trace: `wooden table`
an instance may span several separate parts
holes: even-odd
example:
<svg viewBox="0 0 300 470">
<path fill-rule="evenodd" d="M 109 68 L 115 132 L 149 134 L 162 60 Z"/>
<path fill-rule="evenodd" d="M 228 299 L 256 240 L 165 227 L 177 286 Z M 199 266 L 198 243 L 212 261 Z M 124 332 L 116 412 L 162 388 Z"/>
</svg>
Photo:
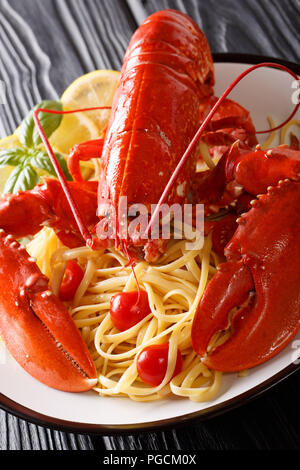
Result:
<svg viewBox="0 0 300 470">
<path fill-rule="evenodd" d="M 82 74 L 97 68 L 120 68 L 124 52 L 132 33 L 140 22 L 149 14 L 157 10 L 171 7 L 184 11 L 194 18 L 207 35 L 213 52 L 232 52 L 262 54 L 300 63 L 300 0 L 294 0 L 162 0 L 0 0 L 0 51 L 0 78 L 7 83 L 7 105 L 0 107 L 1 119 L 5 126 L 0 132 L 9 134 L 33 105 L 45 98 L 56 98 L 73 79 Z M 96 436 L 83 436 L 52 430 L 32 424 L 0 410 L 0 449 L 91 449 L 156 450 L 245 449 L 295 449 L 300 447 L 299 401 L 300 373 L 296 373 L 256 400 L 228 413 L 205 422 L 162 432 L 137 433 L 132 435 Z"/>
</svg>

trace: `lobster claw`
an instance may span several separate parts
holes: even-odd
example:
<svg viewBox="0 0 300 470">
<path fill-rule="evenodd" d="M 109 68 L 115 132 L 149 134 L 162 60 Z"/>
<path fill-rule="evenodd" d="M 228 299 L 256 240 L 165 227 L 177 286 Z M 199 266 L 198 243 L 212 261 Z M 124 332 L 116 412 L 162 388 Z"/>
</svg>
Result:
<svg viewBox="0 0 300 470">
<path fill-rule="evenodd" d="M 300 324 L 300 266 L 299 262 L 300 250 L 299 232 L 300 228 L 300 182 L 282 181 L 277 187 L 271 188 L 254 203 L 254 207 L 240 219 L 238 228 L 225 250 L 227 262 L 221 265 L 219 270 L 209 284 L 198 307 L 192 326 L 192 341 L 195 351 L 204 357 L 203 362 L 212 369 L 229 372 L 247 369 L 266 361 L 281 351 L 299 330 Z M 216 333 L 228 328 L 230 324 L 231 337 L 207 353 L 209 343 Z M 231 323 L 229 317 L 231 311 L 233 315 Z"/>
<path fill-rule="evenodd" d="M 252 152 L 247 152 L 238 148 L 234 148 L 232 152 L 229 154 L 225 164 L 225 178 L 227 182 L 235 180 L 239 184 L 249 193 L 255 195 L 265 193 L 268 187 L 272 185 L 276 185 L 279 180 L 287 178 L 294 180 L 299 180 L 300 168 L 300 164 L 299 151 L 283 147 L 279 147 L 270 149 L 266 151 L 257 149 Z"/>
<path fill-rule="evenodd" d="M 97 381 L 95 368 L 87 348 L 68 311 L 64 305 L 48 288 L 48 280 L 40 271 L 34 259 L 30 257 L 25 249 L 9 235 L 1 229 L 0 238 L 0 289 L 2 293 L 0 297 L 0 334 L 13 357 L 31 375 L 48 386 L 64 391 L 75 392 L 86 391 L 92 388 Z"/>
</svg>

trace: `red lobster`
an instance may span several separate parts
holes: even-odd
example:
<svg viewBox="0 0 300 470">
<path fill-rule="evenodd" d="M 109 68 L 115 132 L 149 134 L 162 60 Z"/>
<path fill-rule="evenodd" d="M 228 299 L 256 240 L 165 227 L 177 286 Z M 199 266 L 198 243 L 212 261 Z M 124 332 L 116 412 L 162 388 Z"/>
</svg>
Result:
<svg viewBox="0 0 300 470">
<path fill-rule="evenodd" d="M 97 243 L 105 247 L 106 241 L 98 241 L 86 234 L 96 225 L 96 214 L 102 218 L 113 208 L 117 208 L 121 196 L 126 196 L 129 204 L 142 203 L 149 207 L 159 201 L 162 189 L 168 182 L 199 126 L 217 101 L 213 95 L 214 75 L 212 58 L 205 35 L 192 20 L 178 11 L 166 10 L 150 16 L 134 34 L 126 53 L 106 135 L 104 141 L 86 143 L 73 150 L 70 165 L 75 181 L 61 188 L 59 181 L 49 180 L 30 191 L 14 195 L 5 195 L 0 204 L 0 227 L 5 230 L 1 237 L 3 279 L 7 278 L 4 288 L 10 293 L 0 298 L 0 332 L 12 354 L 25 370 L 41 381 L 55 388 L 72 391 L 88 390 L 95 382 L 95 368 L 79 333 L 65 307 L 48 289 L 48 281 L 41 273 L 34 262 L 13 238 L 36 233 L 45 222 L 54 228 L 65 244 L 72 247 L 87 241 L 94 247 Z M 230 100 L 223 101 L 202 138 L 211 148 L 212 155 L 223 146 L 223 151 L 239 136 L 241 145 L 245 150 L 256 143 L 255 131 L 248 112 Z M 190 192 L 192 200 L 199 200 L 206 178 L 196 173 L 197 152 L 195 149 L 183 168 L 167 198 L 169 203 L 183 203 Z M 163 240 L 122 240 L 117 237 L 117 248 L 137 258 L 144 257 L 149 261 L 154 261 L 165 248 Z M 101 172 L 97 191 L 94 182 L 82 182 L 78 170 L 78 159 L 101 157 Z M 224 160 L 222 156 L 218 177 L 223 175 Z M 61 203 L 63 190 L 66 194 L 68 202 Z M 51 150 L 43 139 L 50 156 Z"/>
</svg>

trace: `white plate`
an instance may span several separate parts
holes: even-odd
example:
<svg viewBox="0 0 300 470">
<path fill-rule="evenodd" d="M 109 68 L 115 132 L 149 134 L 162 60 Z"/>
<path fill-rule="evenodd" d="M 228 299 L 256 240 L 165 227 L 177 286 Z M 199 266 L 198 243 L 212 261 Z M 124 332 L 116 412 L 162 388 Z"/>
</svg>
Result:
<svg viewBox="0 0 300 470">
<path fill-rule="evenodd" d="M 14 413 L 33 421 L 56 427 L 85 431 L 119 430 L 143 428 L 152 428 L 184 421 L 196 417 L 207 417 L 243 403 L 288 375 L 298 367 L 293 364 L 297 356 L 295 347 L 300 343 L 300 333 L 294 341 L 273 359 L 262 365 L 252 369 L 246 377 L 239 377 L 235 374 L 224 374 L 221 390 L 217 398 L 209 402 L 195 403 L 186 399 L 174 398 L 148 403 L 137 403 L 125 398 L 116 398 L 100 397 L 94 392 L 74 394 L 57 391 L 40 383 L 27 374 L 10 356 L 6 351 L 0 351 L 0 401 L 3 407 Z M 291 94 L 294 90 L 291 86 L 292 78 L 282 71 L 271 69 L 259 69 L 243 80 L 230 96 L 250 111 L 257 130 L 269 128 L 265 116 L 272 115 L 278 123 L 284 120 L 292 110 Z M 233 79 L 245 69 L 247 65 L 223 62 L 216 64 L 216 95 L 220 94 Z M 260 136 L 262 142 L 266 137 Z M 300 69 L 294 66 L 295 72 Z"/>
</svg>

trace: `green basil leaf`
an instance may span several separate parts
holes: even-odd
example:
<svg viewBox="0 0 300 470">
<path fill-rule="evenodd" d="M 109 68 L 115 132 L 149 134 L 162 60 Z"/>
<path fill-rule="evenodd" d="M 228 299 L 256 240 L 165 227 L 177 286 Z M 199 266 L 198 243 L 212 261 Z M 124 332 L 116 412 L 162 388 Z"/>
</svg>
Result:
<svg viewBox="0 0 300 470">
<path fill-rule="evenodd" d="M 56 173 L 47 153 L 41 150 L 41 151 L 37 152 L 30 160 L 30 162 L 33 167 L 41 169 L 45 171 L 51 175 L 56 176 Z"/>
<path fill-rule="evenodd" d="M 32 189 L 38 182 L 39 178 L 37 173 L 31 165 L 27 164 L 20 164 L 16 166 L 10 175 L 5 185 L 3 192 L 6 193 L 16 193 L 19 191 L 24 191 Z"/>
<path fill-rule="evenodd" d="M 24 149 L 20 148 L 10 148 L 12 149 L 7 149 L 0 151 L 0 167 L 3 167 L 7 165 L 16 166 L 23 162 L 26 158 L 26 152 Z"/>
<path fill-rule="evenodd" d="M 41 141 L 38 130 L 35 125 L 33 118 L 33 110 L 40 108 L 62 111 L 62 103 L 58 101 L 45 100 L 37 105 L 30 111 L 21 124 L 18 136 L 21 143 L 25 146 L 30 148 L 40 144 Z M 47 113 L 39 113 L 38 116 L 47 138 L 49 138 L 52 134 L 58 127 L 60 124 L 62 119 L 62 115 L 59 115 Z"/>
<path fill-rule="evenodd" d="M 30 162 L 33 167 L 41 169 L 54 176 L 57 177 L 57 175 L 48 155 L 46 151 L 40 150 L 30 159 Z M 72 176 L 70 174 L 68 170 L 67 163 L 64 157 L 60 154 L 56 152 L 55 151 L 55 155 L 60 165 L 67 180 L 70 181 L 72 180 Z"/>
</svg>

